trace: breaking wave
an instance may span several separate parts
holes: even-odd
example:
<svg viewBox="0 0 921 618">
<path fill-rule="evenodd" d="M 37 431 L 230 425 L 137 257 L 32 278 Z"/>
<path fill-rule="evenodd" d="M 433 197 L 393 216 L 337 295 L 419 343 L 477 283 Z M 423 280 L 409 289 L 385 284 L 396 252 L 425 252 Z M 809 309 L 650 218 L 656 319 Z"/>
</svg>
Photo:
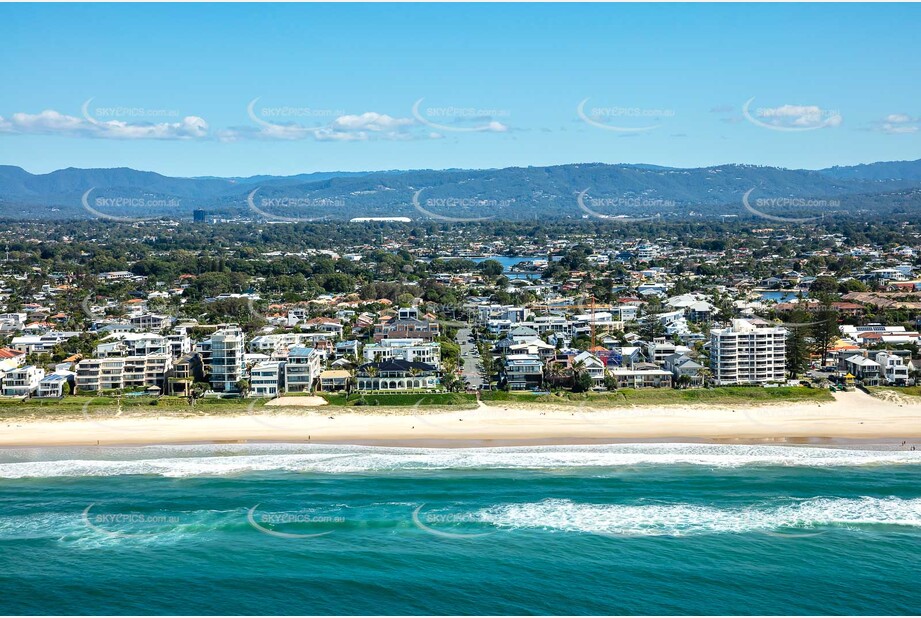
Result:
<svg viewBox="0 0 921 618">
<path fill-rule="evenodd" d="M 552 499 L 534 503 L 501 505 L 482 510 L 477 514 L 480 521 L 502 528 L 552 530 L 623 536 L 679 536 L 714 533 L 739 533 L 788 529 L 817 531 L 830 527 L 848 528 L 879 525 L 921 527 L 921 499 L 877 498 L 863 497 L 859 498 L 815 498 L 783 505 L 750 506 L 741 508 L 724 508 L 680 503 L 676 504 L 609 505 L 575 503 L 568 500 Z"/>
<path fill-rule="evenodd" d="M 430 470 L 612 468 L 634 466 L 680 465 L 719 468 L 750 466 L 838 467 L 921 464 L 921 452 L 756 445 L 661 444 L 624 444 L 581 446 L 548 446 L 457 449 L 265 444 L 229 448 L 223 445 L 207 445 L 164 447 L 126 447 L 90 450 L 86 449 L 77 452 L 58 449 L 52 458 L 42 451 L 28 453 L 31 460 L 22 461 L 22 452 L 0 451 L 0 478 L 94 477 L 128 475 L 155 475 L 169 477 L 232 475 L 250 472 L 283 471 L 325 474 Z"/>
</svg>

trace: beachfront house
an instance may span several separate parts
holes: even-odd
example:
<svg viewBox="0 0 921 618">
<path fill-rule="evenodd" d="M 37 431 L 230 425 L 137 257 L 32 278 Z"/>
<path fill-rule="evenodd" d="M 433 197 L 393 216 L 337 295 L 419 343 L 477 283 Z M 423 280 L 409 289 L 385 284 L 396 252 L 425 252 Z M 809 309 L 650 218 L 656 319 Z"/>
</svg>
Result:
<svg viewBox="0 0 921 618">
<path fill-rule="evenodd" d="M 603 385 L 605 376 L 605 363 L 596 356 L 587 351 L 583 351 L 577 355 L 572 359 L 573 366 L 581 365 L 584 371 L 588 373 L 592 379 L 593 387 L 598 387 Z"/>
<path fill-rule="evenodd" d="M 855 353 L 843 358 L 843 365 L 846 371 L 851 374 L 865 386 L 874 386 L 879 385 L 883 374 L 881 365 L 875 361 L 867 357 L 862 353 Z"/>
<path fill-rule="evenodd" d="M 506 384 L 510 390 L 533 390 L 542 387 L 544 375 L 543 373 L 544 363 L 537 354 L 507 354 L 500 368 L 500 380 Z"/>
<path fill-rule="evenodd" d="M 40 381 L 37 396 L 40 398 L 64 398 L 65 392 L 72 393 L 75 386 L 75 372 L 64 370 L 56 370 L 55 372 L 45 377 Z"/>
<path fill-rule="evenodd" d="M 2 387 L 3 396 L 8 397 L 28 397 L 37 392 L 41 380 L 45 377 L 45 370 L 32 365 L 26 365 L 8 371 L 4 377 Z"/>
<path fill-rule="evenodd" d="M 345 390 L 348 386 L 351 375 L 349 371 L 338 369 L 329 369 L 321 372 L 319 378 L 320 390 L 324 392 L 331 392 Z"/>
<path fill-rule="evenodd" d="M 439 342 L 426 342 L 418 338 L 411 338 L 407 339 L 384 339 L 379 343 L 365 345 L 363 352 L 364 359 L 370 362 L 398 359 L 413 362 L 421 362 L 439 367 L 441 359 L 441 350 Z"/>
<path fill-rule="evenodd" d="M 691 386 L 699 386 L 703 385 L 703 377 L 702 373 L 705 368 L 688 355 L 676 353 L 668 356 L 664 359 L 663 369 L 672 373 L 674 383 L 680 385 L 685 384 Z"/>
<path fill-rule="evenodd" d="M 650 363 L 639 363 L 632 368 L 620 367 L 608 370 L 609 375 L 614 378 L 617 388 L 668 388 L 672 386 L 672 373 Z"/>
<path fill-rule="evenodd" d="M 323 355 L 316 348 L 296 346 L 291 348 L 288 352 L 288 359 L 284 366 L 284 392 L 310 392 L 314 387 L 316 381 L 320 375 Z"/>
<path fill-rule="evenodd" d="M 905 363 L 903 357 L 885 351 L 877 353 L 875 360 L 881 367 L 884 380 L 887 385 L 904 386 L 907 384 L 909 376 L 909 368 Z"/>
<path fill-rule="evenodd" d="M 285 375 L 284 368 L 286 363 L 278 361 L 269 361 L 258 362 L 250 371 L 250 388 L 248 396 L 253 397 L 262 397 L 275 398 L 283 389 L 283 380 Z"/>
<path fill-rule="evenodd" d="M 437 367 L 426 363 L 395 359 L 391 360 L 363 364 L 356 370 L 356 386 L 358 390 L 369 391 L 387 390 L 396 391 L 414 390 L 423 389 L 429 390 L 439 388 L 440 380 L 437 373 Z"/>
<path fill-rule="evenodd" d="M 168 394 L 188 397 L 192 392 L 192 388 L 195 382 L 201 382 L 204 378 L 204 370 L 201 358 L 198 353 L 189 353 L 178 359 L 174 362 L 172 371 L 168 379 Z"/>
</svg>

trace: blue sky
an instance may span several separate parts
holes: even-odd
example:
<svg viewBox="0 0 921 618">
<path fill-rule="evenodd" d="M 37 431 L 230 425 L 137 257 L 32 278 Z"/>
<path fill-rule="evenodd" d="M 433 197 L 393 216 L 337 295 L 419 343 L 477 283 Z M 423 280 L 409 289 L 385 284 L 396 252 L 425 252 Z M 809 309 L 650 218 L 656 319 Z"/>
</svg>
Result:
<svg viewBox="0 0 921 618">
<path fill-rule="evenodd" d="M 131 5 L 3 5 L 0 11 L 0 162 L 40 173 L 64 167 L 130 167 L 181 176 L 283 174 L 318 171 L 464 167 L 475 168 L 594 162 L 700 166 L 732 162 L 809 168 L 921 157 L 921 6 L 885 4 L 627 5 L 573 4 Z"/>
</svg>

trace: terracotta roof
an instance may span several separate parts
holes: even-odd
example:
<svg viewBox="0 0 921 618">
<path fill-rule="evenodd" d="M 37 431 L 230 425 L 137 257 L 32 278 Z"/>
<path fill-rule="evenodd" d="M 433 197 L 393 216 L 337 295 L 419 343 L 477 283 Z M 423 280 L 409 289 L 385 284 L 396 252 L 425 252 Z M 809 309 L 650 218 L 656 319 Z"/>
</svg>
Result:
<svg viewBox="0 0 921 618">
<path fill-rule="evenodd" d="M 4 359 L 15 358 L 24 355 L 24 353 L 10 348 L 0 348 L 0 358 Z"/>
</svg>

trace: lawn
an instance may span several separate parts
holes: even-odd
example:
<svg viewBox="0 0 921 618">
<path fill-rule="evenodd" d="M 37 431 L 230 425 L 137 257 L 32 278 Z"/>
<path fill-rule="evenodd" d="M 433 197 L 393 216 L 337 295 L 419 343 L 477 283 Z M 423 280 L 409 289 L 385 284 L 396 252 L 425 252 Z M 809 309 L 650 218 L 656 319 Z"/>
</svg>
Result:
<svg viewBox="0 0 921 618">
<path fill-rule="evenodd" d="M 475 405 L 476 399 L 474 395 L 463 393 L 431 393 L 419 392 L 417 393 L 375 393 L 371 394 L 353 393 L 347 398 L 344 393 L 318 393 L 323 397 L 333 406 L 379 406 L 402 407 L 431 406 L 466 406 L 471 407 Z"/>
<path fill-rule="evenodd" d="M 709 389 L 620 389 L 616 392 L 592 393 L 579 394 L 564 392 L 556 394 L 542 394 L 495 391 L 482 392 L 482 399 L 487 402 L 532 403 L 539 404 L 609 406 L 622 406 L 689 405 L 698 404 L 731 405 L 812 401 L 820 402 L 833 400 L 832 395 L 825 389 L 802 387 L 781 387 L 773 388 L 751 387 L 721 387 Z"/>
<path fill-rule="evenodd" d="M 578 394 L 566 392 L 551 394 L 537 394 L 526 392 L 482 391 L 482 400 L 488 404 L 498 402 L 558 405 L 587 405 L 597 407 L 711 404 L 716 405 L 736 405 L 812 401 L 820 402 L 833 400 L 831 394 L 824 389 L 801 387 L 762 388 L 758 387 L 722 387 L 710 389 L 621 389 L 616 392 Z M 197 400 L 194 407 L 190 407 L 186 398 L 164 396 L 158 397 L 121 397 L 121 407 L 126 415 L 146 414 L 163 415 L 240 414 L 264 406 L 268 399 L 227 399 L 209 398 Z M 348 397 L 343 393 L 317 393 L 335 407 L 400 407 L 449 408 L 467 409 L 476 408 L 476 395 L 465 393 L 419 393 L 353 393 Z M 33 399 L 26 401 L 0 400 L 0 419 L 44 416 L 64 418 L 79 418 L 85 415 L 112 414 L 116 408 L 116 399 L 112 397 L 91 397 L 77 395 L 58 400 Z M 893 389 L 902 394 L 921 397 L 920 387 Z"/>
<path fill-rule="evenodd" d="M 0 418 L 17 418 L 36 415 L 70 417 L 80 417 L 85 413 L 96 414 L 104 410 L 116 410 L 117 398 L 106 396 L 84 396 L 76 395 L 59 399 L 33 399 L 22 401 L 8 399 L 0 400 Z M 121 397 L 121 408 L 126 413 L 199 413 L 244 412 L 254 400 L 209 398 L 197 400 L 194 407 L 190 406 L 186 397 L 156 396 Z M 257 400 L 256 407 L 264 406 L 265 400 Z"/>
</svg>

